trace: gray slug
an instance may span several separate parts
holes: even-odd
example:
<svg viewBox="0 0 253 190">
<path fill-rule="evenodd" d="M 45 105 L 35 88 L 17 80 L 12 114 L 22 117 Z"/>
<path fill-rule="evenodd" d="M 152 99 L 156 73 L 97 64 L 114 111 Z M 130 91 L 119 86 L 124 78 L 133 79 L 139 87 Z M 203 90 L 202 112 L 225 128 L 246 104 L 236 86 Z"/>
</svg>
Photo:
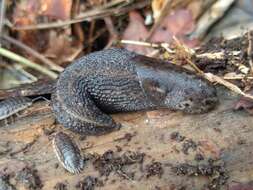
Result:
<svg viewBox="0 0 253 190">
<path fill-rule="evenodd" d="M 84 162 L 82 157 L 81 154 L 80 150 L 74 141 L 66 134 L 62 132 L 58 132 L 53 139 L 53 147 L 57 157 L 60 162 L 65 169 L 71 173 L 75 174 L 80 173 L 84 166 Z"/>
<path fill-rule="evenodd" d="M 54 113 L 58 121 L 65 127 L 70 129 L 75 132 L 91 135 L 98 135 L 106 133 L 119 128 L 120 125 L 115 123 L 113 119 L 108 114 L 110 113 L 157 109 L 160 108 L 167 108 L 173 110 L 180 110 L 189 113 L 203 113 L 215 107 L 218 101 L 215 88 L 206 80 L 180 67 L 158 59 L 151 58 L 134 53 L 124 49 L 113 48 L 92 53 L 77 60 L 65 69 L 60 75 L 56 85 L 56 89 L 52 95 L 52 104 Z"/>
</svg>

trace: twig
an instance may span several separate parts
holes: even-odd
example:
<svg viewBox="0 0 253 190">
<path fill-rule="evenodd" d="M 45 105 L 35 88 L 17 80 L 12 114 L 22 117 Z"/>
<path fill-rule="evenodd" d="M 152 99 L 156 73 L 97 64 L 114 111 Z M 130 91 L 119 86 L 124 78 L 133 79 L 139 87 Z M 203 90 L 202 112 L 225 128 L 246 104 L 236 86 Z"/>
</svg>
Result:
<svg viewBox="0 0 253 190">
<path fill-rule="evenodd" d="M 61 72 L 65 69 L 58 65 L 57 65 L 53 62 L 42 55 L 33 49 L 21 42 L 11 37 L 4 35 L 3 34 L 2 38 L 14 45 L 24 50 L 29 53 L 33 56 L 41 61 L 45 64 L 49 66 L 50 68 L 51 69 L 56 71 Z"/>
<path fill-rule="evenodd" d="M 189 36 L 191 38 L 203 38 L 212 25 L 216 22 L 221 18 L 222 18 L 225 13 L 231 6 L 235 1 L 236 0 L 225 0 L 227 1 L 222 0 L 218 0 L 211 6 L 209 10 L 207 10 L 199 20 L 198 20 L 196 28 Z"/>
<path fill-rule="evenodd" d="M 223 51 L 219 52 L 205 53 L 200 54 L 196 54 L 196 58 L 201 59 L 205 58 L 209 59 L 220 60 L 225 60 L 229 56 L 233 59 L 229 61 L 228 64 L 230 64 L 238 68 L 238 70 L 242 73 L 246 75 L 248 74 L 250 69 L 243 64 L 238 60 L 240 60 L 239 56 L 241 52 L 240 51 L 236 51 L 224 52 Z"/>
<path fill-rule="evenodd" d="M 89 44 L 92 44 L 91 41 L 94 31 L 96 23 L 96 20 L 92 20 L 94 21 L 91 21 L 88 34 L 88 42 L 89 46 L 88 47 L 88 52 L 91 52 L 92 50 L 92 45 Z"/>
<path fill-rule="evenodd" d="M 160 45 L 156 43 L 152 43 L 140 41 L 128 40 L 121 40 L 120 42 L 123 44 L 128 44 L 142 46 L 151 47 L 155 48 L 159 48 L 160 46 Z"/>
<path fill-rule="evenodd" d="M 253 79 L 253 77 L 251 77 L 243 75 L 240 75 L 236 76 L 230 76 L 232 77 L 228 76 L 224 76 L 223 79 L 228 80 L 241 80 L 246 78 L 247 79 Z"/>
<path fill-rule="evenodd" d="M 165 0 L 165 4 L 163 6 L 160 14 L 158 18 L 157 18 L 155 23 L 150 30 L 148 36 L 145 40 L 146 41 L 150 39 L 154 33 L 154 32 L 158 27 L 160 25 L 164 18 L 167 14 L 171 6 L 171 0 Z"/>
<path fill-rule="evenodd" d="M 110 39 L 105 48 L 105 49 L 111 47 L 112 44 L 116 41 L 117 41 L 119 35 L 117 30 L 115 28 L 112 20 L 111 17 L 105 17 L 104 20 L 105 24 L 107 29 L 110 34 Z"/>
<path fill-rule="evenodd" d="M 5 0 L 1 0 L 3 1 L 0 1 L 0 38 L 2 35 L 2 31 L 4 23 L 5 17 Z M 1 44 L 0 42 L 0 46 L 1 48 Z"/>
<path fill-rule="evenodd" d="M 94 19 L 103 18 L 106 16 L 110 16 L 116 14 L 123 14 L 132 10 L 142 8 L 148 5 L 150 0 L 146 0 L 146 1 L 140 3 L 136 3 L 134 6 L 124 7 L 120 9 L 116 8 L 114 8 L 103 10 L 98 10 L 94 9 L 81 14 L 77 17 L 71 20 L 61 21 L 54 22 L 48 23 L 43 24 L 31 25 L 16 27 L 12 24 L 9 24 L 13 30 L 29 30 L 54 28 L 63 27 L 76 23 L 82 22 L 85 21 L 89 21 Z"/>
<path fill-rule="evenodd" d="M 78 43 L 79 43 L 83 44 L 85 40 L 84 37 L 85 39 L 84 34 L 84 32 L 82 28 L 81 23 L 75 23 L 77 24 L 73 24 L 73 35 L 76 36 L 76 37 L 78 41 Z M 79 15 L 80 9 L 80 0 L 77 0 L 73 1 L 73 2 L 71 14 L 72 16 L 70 17 L 75 17 L 78 13 Z"/>
<path fill-rule="evenodd" d="M 248 98 L 253 99 L 253 96 L 245 93 L 238 87 L 235 85 L 229 82 L 218 76 L 214 75 L 211 73 L 205 73 L 201 70 L 191 61 L 191 57 L 194 56 L 200 58 L 205 58 L 213 59 L 220 58 L 220 59 L 225 57 L 225 54 L 222 52 L 209 53 L 205 53 L 197 55 L 194 50 L 182 45 L 176 38 L 174 38 L 175 44 L 179 50 L 183 51 L 183 55 L 185 60 L 199 73 L 204 77 L 211 82 L 216 83 L 217 83 L 224 86 L 234 92 Z M 162 46 L 161 44 L 136 41 L 125 40 L 121 40 L 121 43 L 139 45 L 156 48 L 158 48 Z M 233 56 L 239 55 L 240 52 L 236 51 L 232 52 L 231 51 L 231 55 L 235 55 Z M 169 50 L 169 52 L 171 52 L 175 53 L 175 50 Z M 169 45 L 165 43 L 161 43 L 167 45 Z"/>
<path fill-rule="evenodd" d="M 174 43 L 176 47 L 176 49 L 179 49 L 177 50 L 182 52 L 181 53 L 177 53 L 181 56 L 183 55 L 183 59 L 185 59 L 192 67 L 195 71 L 202 75 L 204 75 L 204 72 L 195 65 L 192 60 L 191 60 L 194 55 L 195 55 L 195 51 L 194 50 L 189 48 L 184 45 L 174 36 L 173 35 L 173 39 L 175 43 Z"/>
<path fill-rule="evenodd" d="M 253 68 L 252 53 L 252 36 L 250 30 L 248 33 L 248 37 L 247 35 L 248 39 L 248 44 L 247 53 L 249 61 L 250 69 L 250 70 L 253 75 Z"/>
<path fill-rule="evenodd" d="M 38 79 L 38 78 L 34 76 L 30 73 L 24 70 L 22 66 L 19 64 L 14 64 L 14 68 L 20 72 L 22 74 L 27 77 L 31 79 L 32 82 L 36 82 Z"/>
<path fill-rule="evenodd" d="M 113 7 L 117 5 L 118 4 L 119 4 L 123 3 L 122 5 L 124 6 L 122 7 L 123 6 L 115 7 L 117 8 L 111 10 L 115 10 L 123 8 L 123 10 L 125 5 L 126 6 L 131 3 L 131 1 L 119 0 L 114 0 L 116 1 L 112 1 L 96 8 L 92 8 L 94 9 L 90 10 L 91 14 L 92 12 L 95 13 L 99 14 L 100 12 L 103 13 L 104 11 L 107 12 L 106 10 L 108 10 Z M 87 11 L 82 13 L 81 13 L 76 16 L 75 18 L 83 18 L 87 16 Z"/>
<path fill-rule="evenodd" d="M 148 36 L 148 37 L 144 40 L 147 41 L 151 38 L 155 31 L 159 26 L 162 22 L 165 17 L 167 16 L 170 11 L 171 10 L 176 7 L 183 7 L 188 4 L 191 0 L 179 0 L 175 1 L 167 0 L 166 1 L 163 7 L 162 8 L 161 12 L 158 18 L 157 18 L 155 23 L 150 30 Z"/>
<path fill-rule="evenodd" d="M 175 53 L 175 51 L 173 51 L 173 50 L 169 48 L 169 44 L 167 43 L 153 43 L 141 41 L 129 40 L 121 40 L 120 43 L 124 44 L 128 44 L 142 46 L 150 47 L 155 48 L 163 48 L 169 52 L 170 53 Z"/>
<path fill-rule="evenodd" d="M 0 90 L 0 100 L 10 97 L 15 96 L 40 96 L 44 95 L 51 94 L 55 88 L 55 85 L 56 81 L 54 80 L 37 80 L 39 81 L 28 84 L 24 84 L 20 85 L 17 87 L 5 90 Z"/>
<path fill-rule="evenodd" d="M 240 88 L 233 84 L 223 79 L 222 78 L 211 73 L 205 73 L 204 77 L 208 80 L 215 83 L 218 83 L 224 86 L 234 92 L 243 96 L 247 98 L 249 98 L 253 100 L 253 96 L 249 94 L 244 93 Z"/>
<path fill-rule="evenodd" d="M 35 63 L 25 58 L 10 51 L 0 47 L 0 55 L 1 55 L 15 61 L 19 62 L 19 63 L 34 69 L 54 79 L 56 79 L 58 75 L 55 73 Z"/>
<path fill-rule="evenodd" d="M 6 63 L 7 62 L 3 62 L 3 64 L 1 64 L 1 68 L 2 67 L 8 70 L 15 79 L 10 81 L 12 85 L 13 84 L 19 86 L 23 84 L 29 84 L 37 81 L 38 79 L 30 73 L 29 73 L 23 69 L 23 67 L 19 64 L 15 64 L 11 65 Z M 15 80 L 20 77 L 21 74 L 23 76 L 27 79 L 22 79 L 22 81 L 18 80 Z M 0 58 L 2 58 L 1 56 Z"/>
</svg>

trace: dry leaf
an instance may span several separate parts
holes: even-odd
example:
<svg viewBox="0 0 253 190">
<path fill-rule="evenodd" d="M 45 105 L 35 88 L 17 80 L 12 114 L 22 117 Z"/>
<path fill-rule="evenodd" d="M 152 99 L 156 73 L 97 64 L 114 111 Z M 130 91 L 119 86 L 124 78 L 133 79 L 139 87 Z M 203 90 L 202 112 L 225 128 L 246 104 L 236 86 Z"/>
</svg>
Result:
<svg viewBox="0 0 253 190">
<path fill-rule="evenodd" d="M 65 33 L 56 33 L 56 31 L 51 30 L 50 32 L 49 43 L 46 51 L 45 54 L 48 58 L 50 58 L 56 63 L 60 65 L 61 65 L 64 63 L 73 61 L 80 52 L 81 52 L 82 48 L 82 44 L 80 43 L 75 43 L 75 41 L 70 40 L 67 34 Z"/>
<path fill-rule="evenodd" d="M 129 14 L 129 23 L 125 31 L 124 32 L 122 39 L 127 40 L 133 40 L 140 41 L 144 41 L 145 39 L 148 35 L 148 31 L 144 25 L 144 20 L 141 15 L 137 12 L 135 11 L 131 11 Z M 125 49 L 126 48 L 129 50 L 137 52 L 137 53 L 146 54 L 150 52 L 149 48 L 143 47 L 144 46 L 129 45 L 125 45 Z"/>
<path fill-rule="evenodd" d="M 48 16 L 56 19 L 67 20 L 65 19 L 70 19 L 71 14 L 72 0 L 43 0 L 45 1 L 41 1 L 40 11 L 42 15 Z"/>
<path fill-rule="evenodd" d="M 154 33 L 151 40 L 153 41 L 151 42 L 167 42 L 167 43 L 171 42 L 173 36 L 175 36 L 179 39 L 184 40 L 182 41 L 187 41 L 188 44 L 191 40 L 188 40 L 188 41 L 184 39 L 184 36 L 189 33 L 194 29 L 194 21 L 191 13 L 187 10 L 178 10 L 173 13 L 165 17 L 163 21 Z"/>
<path fill-rule="evenodd" d="M 164 6 L 168 0 L 152 0 L 152 4 L 151 5 L 153 13 L 153 16 L 156 21 L 159 17 Z"/>
</svg>

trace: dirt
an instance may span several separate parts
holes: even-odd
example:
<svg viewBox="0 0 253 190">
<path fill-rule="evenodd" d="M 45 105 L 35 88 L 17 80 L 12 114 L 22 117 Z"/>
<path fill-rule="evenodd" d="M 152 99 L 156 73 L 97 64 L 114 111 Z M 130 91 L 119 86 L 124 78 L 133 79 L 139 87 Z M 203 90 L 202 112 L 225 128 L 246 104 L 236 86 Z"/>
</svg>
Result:
<svg viewBox="0 0 253 190">
<path fill-rule="evenodd" d="M 195 57 L 194 63 L 203 71 L 207 73 L 208 72 L 210 72 L 214 74 L 222 75 L 222 76 L 226 74 L 231 72 L 240 73 L 240 72 L 237 65 L 239 63 L 246 66 L 247 67 L 249 67 L 249 57 L 247 52 L 249 43 L 248 34 L 246 34 L 241 37 L 229 40 L 225 40 L 224 38 L 216 38 L 212 39 L 206 43 L 203 44 L 196 52 L 197 54 L 212 53 L 217 52 L 224 53 L 224 57 L 222 58 L 215 58 L 211 59 L 204 57 Z M 235 56 L 232 52 L 239 52 L 239 54 Z M 244 86 L 238 81 L 237 80 L 238 85 L 242 87 Z"/>
<path fill-rule="evenodd" d="M 96 177 L 90 176 L 88 176 L 83 179 L 84 180 L 79 181 L 77 185 L 76 184 L 76 189 L 83 190 L 94 190 L 96 186 L 97 187 L 101 187 L 103 186 L 103 182 Z"/>
<path fill-rule="evenodd" d="M 197 148 L 197 143 L 192 140 L 193 139 L 188 139 L 185 141 L 184 142 L 182 146 L 182 152 L 186 155 L 190 154 L 189 153 L 189 151 L 191 148 L 194 152 Z"/>
<path fill-rule="evenodd" d="M 60 182 L 56 184 L 54 188 L 56 190 L 67 190 L 67 185 L 64 183 Z"/>
<path fill-rule="evenodd" d="M 225 164 L 222 160 L 214 160 L 210 159 L 205 162 L 197 164 L 182 163 L 174 167 L 172 167 L 172 171 L 177 175 L 184 175 L 192 177 L 196 177 L 203 176 L 208 177 L 209 180 L 207 184 L 202 188 L 206 188 L 210 190 L 217 190 L 222 189 L 222 186 L 225 185 L 229 177 L 228 173 L 226 169 Z"/>
<path fill-rule="evenodd" d="M 189 150 L 192 149 L 194 151 L 196 151 L 197 147 L 197 143 L 191 139 L 186 139 L 186 137 L 182 135 L 178 132 L 177 131 L 170 134 L 170 139 L 175 141 L 179 143 L 182 142 L 183 142 L 182 147 L 181 149 L 184 154 L 187 155 L 189 154 Z"/>
<path fill-rule="evenodd" d="M 118 175 L 127 179 L 132 179 L 134 174 L 135 173 L 126 173 L 125 168 L 127 166 L 135 164 L 139 164 L 143 162 L 143 159 L 145 155 L 144 153 L 137 152 L 127 151 L 120 155 L 119 154 L 112 151 L 113 150 L 108 150 L 102 155 L 97 157 L 93 163 L 94 168 L 99 171 L 100 176 L 108 176 L 113 172 L 118 174 Z"/>
<path fill-rule="evenodd" d="M 4 175 L 0 177 L 0 189 L 3 190 L 16 190 L 16 188 L 12 185 L 9 183 L 9 177 L 11 176 L 7 175 Z"/>
<path fill-rule="evenodd" d="M 180 133 L 176 131 L 176 132 L 171 133 L 170 137 L 172 141 L 173 140 L 174 140 L 178 142 L 181 142 L 185 140 L 185 136 L 180 135 Z"/>
<path fill-rule="evenodd" d="M 146 168 L 146 173 L 147 171 L 146 177 L 148 178 L 152 176 L 159 176 L 157 177 L 161 178 L 164 172 L 162 165 L 160 162 L 154 162 L 152 163 L 147 165 Z"/>
<path fill-rule="evenodd" d="M 221 37 L 219 38 L 214 38 L 210 40 L 206 43 L 202 43 L 204 44 L 197 50 L 198 53 L 215 52 L 218 50 L 219 52 L 222 48 L 223 49 L 227 51 L 240 51 L 248 48 L 248 42 L 247 35 L 248 34 L 244 35 L 244 36 L 229 40 L 227 40 Z"/>
<path fill-rule="evenodd" d="M 198 153 L 196 154 L 194 159 L 197 161 L 199 161 L 204 160 L 204 156 L 202 154 Z"/>
<path fill-rule="evenodd" d="M 133 137 L 137 135 L 136 133 L 127 133 L 121 138 L 119 138 L 114 141 L 118 141 L 127 140 L 125 141 L 130 142 L 131 141 Z"/>
<path fill-rule="evenodd" d="M 41 189 L 43 185 L 42 184 L 39 176 L 38 175 L 37 170 L 35 170 L 29 167 L 26 167 L 24 168 L 16 174 L 16 177 L 15 177 L 18 182 L 22 183 L 25 188 L 31 190 L 37 190 Z"/>
</svg>

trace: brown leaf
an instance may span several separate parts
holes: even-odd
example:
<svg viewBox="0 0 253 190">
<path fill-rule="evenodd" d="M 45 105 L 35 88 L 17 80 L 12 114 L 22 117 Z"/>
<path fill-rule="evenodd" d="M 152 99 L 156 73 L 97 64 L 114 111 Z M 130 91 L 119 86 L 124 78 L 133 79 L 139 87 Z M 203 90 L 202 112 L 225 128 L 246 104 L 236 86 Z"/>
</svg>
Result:
<svg viewBox="0 0 253 190">
<path fill-rule="evenodd" d="M 19 26 L 36 25 L 41 18 L 41 16 L 45 16 L 45 15 L 53 17 L 59 19 L 69 19 L 70 15 L 72 0 L 52 0 L 54 1 L 49 0 L 43 1 L 44 0 L 37 1 L 39 0 L 28 0 L 26 1 L 22 1 L 15 4 L 16 6 L 13 13 L 13 21 L 14 25 Z M 25 31 L 17 31 L 17 38 L 24 43 L 30 47 L 40 52 L 44 52 L 48 42 L 48 31 L 42 30 L 31 30 Z"/>
<path fill-rule="evenodd" d="M 182 42 L 190 47 L 195 47 L 198 43 L 198 41 L 194 39 L 187 39 L 186 34 L 190 33 L 194 29 L 195 23 L 194 25 L 194 20 L 190 11 L 186 10 L 178 10 L 173 13 L 165 17 L 163 21 L 160 25 L 154 32 L 153 36 L 151 38 L 150 42 L 165 42 L 169 43 L 172 41 L 172 37 L 175 36 Z M 132 40 L 141 41 L 145 40 L 148 36 L 148 31 L 144 24 L 144 20 L 140 14 L 136 11 L 132 11 L 129 15 L 129 24 L 125 31 L 123 35 L 123 40 Z M 143 54 L 147 54 L 151 52 L 151 49 L 146 47 L 134 45 L 125 45 L 125 48 Z"/>
<path fill-rule="evenodd" d="M 70 40 L 67 33 L 58 33 L 52 30 L 51 30 L 49 34 L 49 43 L 46 51 L 45 54 L 48 58 L 50 58 L 56 63 L 60 65 L 61 65 L 64 63 L 73 61 L 80 52 L 81 52 L 82 48 L 82 44 L 78 42 Z"/>
<path fill-rule="evenodd" d="M 153 16 L 155 20 L 160 16 L 162 9 L 166 3 L 167 0 L 152 0 L 152 5 L 151 3 L 152 8 Z"/>
<path fill-rule="evenodd" d="M 187 10 L 178 10 L 173 13 L 165 17 L 163 21 L 154 33 L 151 39 L 153 43 L 154 42 L 165 42 L 170 43 L 172 39 L 173 36 L 175 36 L 180 40 L 184 42 L 186 42 L 190 44 L 195 45 L 196 42 L 185 38 L 184 36 L 189 33 L 194 29 L 194 21 L 191 12 Z"/>
<path fill-rule="evenodd" d="M 137 12 L 135 11 L 131 11 L 129 14 L 129 23 L 125 31 L 124 32 L 122 39 L 126 40 L 130 40 L 143 41 L 148 35 L 148 31 L 144 25 L 144 20 L 141 15 Z M 129 50 L 134 51 L 138 53 L 146 54 L 151 51 L 147 48 L 142 46 L 130 45 L 125 45 L 125 49 L 126 48 Z"/>
<path fill-rule="evenodd" d="M 67 20 L 65 19 L 70 19 L 71 14 L 72 0 L 45 0 L 41 1 L 41 6 L 40 8 L 42 15 L 49 16 L 56 19 Z"/>
</svg>

